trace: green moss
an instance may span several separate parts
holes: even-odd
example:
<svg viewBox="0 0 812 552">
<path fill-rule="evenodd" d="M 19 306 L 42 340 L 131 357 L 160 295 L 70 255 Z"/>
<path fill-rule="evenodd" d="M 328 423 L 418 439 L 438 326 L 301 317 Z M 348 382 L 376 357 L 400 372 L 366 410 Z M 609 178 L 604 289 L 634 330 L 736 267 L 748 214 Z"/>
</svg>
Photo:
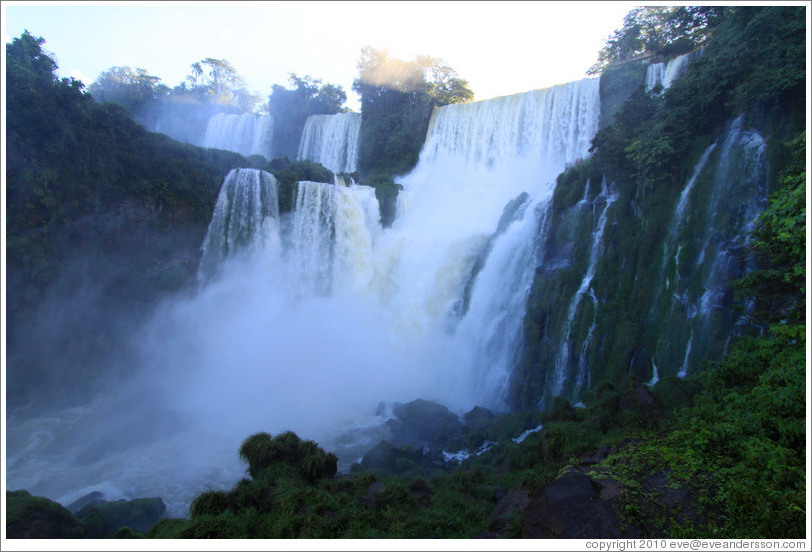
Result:
<svg viewBox="0 0 812 552">
<path fill-rule="evenodd" d="M 66 539 L 81 538 L 85 536 L 85 528 L 83 524 L 73 517 L 69 511 L 57 503 L 43 497 L 35 497 L 23 489 L 18 491 L 6 491 L 6 531 L 7 537 L 12 539 L 25 538 L 53 538 Z"/>
</svg>

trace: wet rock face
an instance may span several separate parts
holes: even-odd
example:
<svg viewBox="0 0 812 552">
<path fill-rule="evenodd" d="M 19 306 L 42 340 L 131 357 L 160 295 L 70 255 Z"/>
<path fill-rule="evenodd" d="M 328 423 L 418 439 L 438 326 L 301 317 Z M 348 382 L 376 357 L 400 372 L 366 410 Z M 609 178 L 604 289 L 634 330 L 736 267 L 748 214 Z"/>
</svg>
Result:
<svg viewBox="0 0 812 552">
<path fill-rule="evenodd" d="M 551 538 L 555 539 L 568 538 L 619 538 L 625 536 L 620 530 L 621 522 L 615 514 L 612 507 L 612 500 L 601 500 L 599 490 L 588 475 L 576 472 L 567 472 L 555 480 L 537 489 L 522 514 L 522 538 Z"/>
<path fill-rule="evenodd" d="M 391 430 L 393 443 L 397 445 L 402 443 L 419 444 L 425 444 L 432 448 L 439 448 L 461 432 L 464 427 L 457 416 L 448 410 L 448 408 L 438 403 L 422 399 L 418 399 L 408 403 L 394 405 L 393 410 L 394 418 L 388 422 Z"/>
</svg>

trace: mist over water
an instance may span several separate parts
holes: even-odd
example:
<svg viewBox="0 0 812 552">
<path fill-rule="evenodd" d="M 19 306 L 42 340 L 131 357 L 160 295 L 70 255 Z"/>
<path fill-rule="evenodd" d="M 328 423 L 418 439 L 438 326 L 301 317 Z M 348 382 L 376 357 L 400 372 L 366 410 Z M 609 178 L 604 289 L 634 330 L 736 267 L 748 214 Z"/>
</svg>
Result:
<svg viewBox="0 0 812 552">
<path fill-rule="evenodd" d="M 264 203 L 276 189 L 270 174 L 244 168 L 228 177 L 222 191 L 233 199 L 218 202 L 205 244 L 211 248 L 229 227 L 262 229 L 258 246 L 217 250 L 218 271 L 206 270 L 197 289 L 166 301 L 133 339 L 135 375 L 93 402 L 53 418 L 8 419 L 8 487 L 46 496 L 65 504 L 95 489 L 104 492 L 107 499 L 163 496 L 171 516 L 187 515 L 190 500 L 205 489 L 230 489 L 245 473 L 236 453 L 241 442 L 254 432 L 292 430 L 339 454 L 344 466 L 350 460 L 334 439 L 346 430 L 379 424 L 385 419 L 375 414 L 378 403 L 404 402 L 419 398 L 439 401 L 460 415 L 476 405 L 505 409 L 505 386 L 516 352 L 525 300 L 535 265 L 535 244 L 544 228 L 544 215 L 556 177 L 568 163 L 585 156 L 598 122 L 598 79 L 588 79 L 548 89 L 470 104 L 445 106 L 436 112 L 417 168 L 397 180 L 404 188 L 396 221 L 390 229 L 380 227 L 374 190 L 363 186 L 344 187 L 310 182 L 300 182 L 295 211 L 284 215 L 256 203 L 234 201 L 247 186 L 256 191 L 244 196 Z M 525 191 L 528 195 L 496 233 L 506 205 Z M 238 225 L 237 205 L 257 219 L 250 225 Z"/>
</svg>

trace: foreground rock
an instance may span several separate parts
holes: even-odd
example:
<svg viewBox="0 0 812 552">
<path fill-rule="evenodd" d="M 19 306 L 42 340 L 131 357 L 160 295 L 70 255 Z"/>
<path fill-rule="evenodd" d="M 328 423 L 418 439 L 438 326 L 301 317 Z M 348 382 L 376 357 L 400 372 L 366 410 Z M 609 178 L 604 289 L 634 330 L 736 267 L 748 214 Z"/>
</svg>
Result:
<svg viewBox="0 0 812 552">
<path fill-rule="evenodd" d="M 136 533 L 143 533 L 164 516 L 166 507 L 161 498 L 141 498 L 128 501 L 124 500 L 109 502 L 103 501 L 101 493 L 95 492 L 81 498 L 70 505 L 74 512 L 53 501 L 43 497 L 35 497 L 23 489 L 19 491 L 6 491 L 6 503 L 8 512 L 6 525 L 8 538 L 20 539 L 67 538 L 104 538 L 112 536 L 123 529 L 132 537 Z"/>
<path fill-rule="evenodd" d="M 7 509 L 6 530 L 7 538 L 11 539 L 46 538 L 64 539 L 81 538 L 85 537 L 85 527 L 71 515 L 70 511 L 57 503 L 43 497 L 33 497 L 26 490 L 6 491 L 6 505 Z"/>
<path fill-rule="evenodd" d="M 124 500 L 87 505 L 76 513 L 76 517 L 86 526 L 86 538 L 102 538 L 112 535 L 120 528 L 127 527 L 138 533 L 144 533 L 154 524 L 161 519 L 166 511 L 166 507 L 162 499 L 157 497 L 141 498 L 128 501 Z"/>
</svg>

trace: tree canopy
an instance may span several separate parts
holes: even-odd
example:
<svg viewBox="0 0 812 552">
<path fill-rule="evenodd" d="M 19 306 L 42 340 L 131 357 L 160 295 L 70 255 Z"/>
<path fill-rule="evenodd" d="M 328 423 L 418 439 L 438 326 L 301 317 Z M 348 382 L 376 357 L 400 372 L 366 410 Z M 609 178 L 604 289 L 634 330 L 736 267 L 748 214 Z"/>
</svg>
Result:
<svg viewBox="0 0 812 552">
<path fill-rule="evenodd" d="M 607 40 L 605 45 L 599 54 L 598 62 L 589 69 L 589 74 L 601 73 L 609 64 L 625 61 L 643 55 L 671 57 L 697 49 L 705 44 L 712 30 L 720 23 L 724 13 L 724 8 L 719 6 L 686 6 L 668 7 L 661 6 L 636 8 L 630 11 L 624 19 L 623 27 L 615 32 Z"/>
<path fill-rule="evenodd" d="M 343 87 L 331 84 L 322 84 L 322 80 L 306 75 L 301 77 L 293 73 L 289 73 L 290 88 L 274 83 L 268 102 L 268 112 L 274 119 L 274 151 L 276 156 L 296 158 L 300 139 L 307 118 L 311 115 L 340 113 L 347 111 L 345 105 L 347 97 Z"/>
<path fill-rule="evenodd" d="M 432 112 L 439 106 L 470 101 L 474 96 L 466 81 L 440 59 L 428 56 L 420 56 L 412 61 L 405 61 L 391 56 L 387 51 L 364 47 L 357 65 L 359 73 L 353 84 L 353 88 L 361 97 L 363 127 L 359 165 L 360 171 L 371 178 L 376 175 L 390 176 L 408 171 L 416 164 L 426 133 Z"/>
</svg>

